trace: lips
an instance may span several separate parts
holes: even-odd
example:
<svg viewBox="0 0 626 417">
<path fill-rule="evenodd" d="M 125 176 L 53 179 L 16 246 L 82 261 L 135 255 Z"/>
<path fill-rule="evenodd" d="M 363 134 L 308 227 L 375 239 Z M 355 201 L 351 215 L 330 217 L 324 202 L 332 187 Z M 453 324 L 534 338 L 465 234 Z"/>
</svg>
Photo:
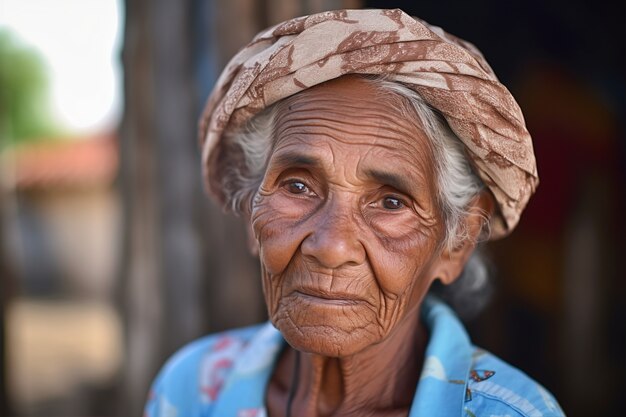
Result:
<svg viewBox="0 0 626 417">
<path fill-rule="evenodd" d="M 340 292 L 331 292 L 318 289 L 302 288 L 293 292 L 295 294 L 312 300 L 310 301 L 325 302 L 336 303 L 344 305 L 349 304 L 355 304 L 364 300 L 359 295 Z"/>
</svg>

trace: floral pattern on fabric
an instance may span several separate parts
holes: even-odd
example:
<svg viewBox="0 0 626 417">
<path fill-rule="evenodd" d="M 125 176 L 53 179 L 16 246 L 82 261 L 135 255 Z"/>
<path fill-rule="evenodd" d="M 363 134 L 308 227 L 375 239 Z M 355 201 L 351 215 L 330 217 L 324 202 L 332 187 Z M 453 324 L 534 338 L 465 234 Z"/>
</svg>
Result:
<svg viewBox="0 0 626 417">
<path fill-rule="evenodd" d="M 426 359 L 410 411 L 409 417 L 427 416 L 434 417 L 520 416 L 525 417 L 563 417 L 564 413 L 550 393 L 523 373 L 490 354 L 471 345 L 462 325 L 447 306 L 433 298 L 426 298 L 422 308 L 422 318 L 429 330 L 430 337 L 426 350 Z M 184 348 L 168 362 L 155 381 L 145 408 L 144 417 L 267 417 L 265 406 L 265 393 L 277 358 L 286 344 L 280 333 L 270 323 L 263 325 L 232 331 L 201 339 Z"/>
<path fill-rule="evenodd" d="M 211 354 L 204 357 L 201 364 L 200 379 L 200 390 L 202 393 L 202 401 L 209 403 L 215 401 L 219 392 L 222 388 L 226 378 L 244 344 L 242 340 L 234 338 L 231 336 L 227 335 L 221 337 L 216 341 L 211 350 Z"/>
</svg>

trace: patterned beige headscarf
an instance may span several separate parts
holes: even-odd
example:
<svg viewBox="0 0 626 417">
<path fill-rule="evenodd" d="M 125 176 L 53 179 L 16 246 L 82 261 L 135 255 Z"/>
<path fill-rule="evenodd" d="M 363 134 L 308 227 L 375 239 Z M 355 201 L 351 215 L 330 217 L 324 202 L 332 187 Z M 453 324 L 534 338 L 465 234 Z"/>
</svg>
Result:
<svg viewBox="0 0 626 417">
<path fill-rule="evenodd" d="M 505 236 L 516 226 L 522 211 L 538 183 L 538 179 L 532 145 L 520 108 L 508 90 L 500 83 L 477 47 L 396 9 L 392 10 L 346 10 L 327 12 L 292 19 L 261 32 L 231 60 L 221 75 L 206 105 L 200 124 L 200 136 L 205 180 L 210 193 L 220 201 L 224 201 L 220 183 L 221 174 L 215 162 L 222 151 L 221 140 L 225 129 L 242 125 L 254 115 L 275 102 L 311 87 L 346 74 L 383 74 L 396 81 L 403 83 L 420 94 L 427 103 L 441 113 L 464 144 L 468 155 L 478 174 L 494 195 L 499 210 L 491 219 L 491 239 Z"/>
</svg>

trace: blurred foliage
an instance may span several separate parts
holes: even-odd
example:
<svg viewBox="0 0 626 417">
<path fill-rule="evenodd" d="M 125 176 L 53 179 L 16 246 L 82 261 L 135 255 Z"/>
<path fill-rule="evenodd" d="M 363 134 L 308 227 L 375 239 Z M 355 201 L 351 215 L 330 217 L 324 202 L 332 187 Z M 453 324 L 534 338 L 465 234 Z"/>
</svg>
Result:
<svg viewBox="0 0 626 417">
<path fill-rule="evenodd" d="M 22 142 L 46 139 L 56 136 L 60 133 L 51 116 L 48 81 L 45 62 L 35 49 L 26 45 L 16 36 L 6 28 L 0 28 L 0 149 Z"/>
</svg>

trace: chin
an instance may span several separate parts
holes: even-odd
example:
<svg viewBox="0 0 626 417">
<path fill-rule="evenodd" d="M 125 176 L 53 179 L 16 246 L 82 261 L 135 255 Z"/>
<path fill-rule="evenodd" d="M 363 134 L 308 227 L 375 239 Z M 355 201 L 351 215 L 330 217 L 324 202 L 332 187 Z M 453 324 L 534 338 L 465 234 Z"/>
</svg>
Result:
<svg viewBox="0 0 626 417">
<path fill-rule="evenodd" d="M 298 309 L 279 309 L 272 319 L 273 324 L 281 333 L 290 346 L 300 351 L 330 357 L 346 357 L 357 353 L 374 344 L 378 343 L 382 338 L 376 320 L 368 319 L 372 312 L 368 309 L 350 308 L 345 311 L 327 306 L 308 306 L 298 305 Z"/>
<path fill-rule="evenodd" d="M 374 343 L 371 339 L 371 334 L 360 331 L 349 334 L 338 332 L 332 329 L 324 328 L 307 328 L 302 331 L 298 329 L 291 329 L 287 325 L 285 329 L 279 328 L 285 339 L 293 348 L 303 352 L 329 357 L 334 357 L 338 358 L 350 356 L 358 353 Z"/>
</svg>

